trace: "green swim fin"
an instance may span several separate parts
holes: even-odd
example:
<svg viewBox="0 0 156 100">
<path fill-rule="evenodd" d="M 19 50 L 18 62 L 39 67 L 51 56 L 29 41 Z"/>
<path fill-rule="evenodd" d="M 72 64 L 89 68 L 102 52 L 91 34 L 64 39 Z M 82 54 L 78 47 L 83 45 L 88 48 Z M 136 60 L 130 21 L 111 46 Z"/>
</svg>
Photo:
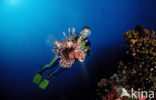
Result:
<svg viewBox="0 0 156 100">
<path fill-rule="evenodd" d="M 48 85 L 50 81 L 51 80 L 49 80 L 46 78 L 39 84 L 39 88 L 43 89 L 44 91 Z"/>
<path fill-rule="evenodd" d="M 42 78 L 42 75 L 39 73 L 37 73 L 33 79 L 33 84 L 34 82 L 37 86 L 39 84 Z"/>
</svg>

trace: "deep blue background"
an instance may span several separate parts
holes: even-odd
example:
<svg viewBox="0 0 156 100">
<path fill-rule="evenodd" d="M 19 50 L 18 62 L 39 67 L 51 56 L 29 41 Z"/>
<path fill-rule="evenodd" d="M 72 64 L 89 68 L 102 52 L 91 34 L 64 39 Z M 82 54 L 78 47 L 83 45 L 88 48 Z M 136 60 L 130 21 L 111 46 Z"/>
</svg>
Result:
<svg viewBox="0 0 156 100">
<path fill-rule="evenodd" d="M 118 62 L 123 50 L 124 46 L 124 42 L 121 34 L 126 31 L 134 28 L 136 24 L 140 24 L 145 26 L 147 28 L 156 30 L 156 0 L 0 0 L 0 96 L 1 100 L 31 100 L 29 99 L 39 100 L 95 100 L 96 96 L 96 87 L 97 83 L 102 77 L 106 77 L 112 74 L 115 70 Z M 38 71 L 40 69 L 39 64 L 43 65 L 49 63 L 54 55 L 51 51 L 53 47 L 52 43 L 56 40 L 65 40 L 62 34 L 62 30 L 63 31 L 67 32 L 68 27 L 75 27 L 78 33 L 82 27 L 88 25 L 92 30 L 92 34 L 89 38 L 91 42 L 91 56 L 83 63 L 76 63 L 73 67 L 61 74 L 55 77 L 53 77 L 50 85 L 47 90 L 43 91 L 38 88 L 32 82 L 33 77 Z"/>
</svg>

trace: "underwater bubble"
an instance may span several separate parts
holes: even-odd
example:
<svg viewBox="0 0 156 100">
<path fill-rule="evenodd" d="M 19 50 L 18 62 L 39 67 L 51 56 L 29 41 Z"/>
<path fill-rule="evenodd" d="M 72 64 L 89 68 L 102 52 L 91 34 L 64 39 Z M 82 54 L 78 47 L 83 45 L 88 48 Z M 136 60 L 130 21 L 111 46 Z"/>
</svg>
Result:
<svg viewBox="0 0 156 100">
<path fill-rule="evenodd" d="M 54 43 L 57 39 L 55 35 L 53 34 L 49 34 L 46 39 L 45 42 L 46 46 L 51 47 L 49 46 L 54 46 Z"/>
</svg>

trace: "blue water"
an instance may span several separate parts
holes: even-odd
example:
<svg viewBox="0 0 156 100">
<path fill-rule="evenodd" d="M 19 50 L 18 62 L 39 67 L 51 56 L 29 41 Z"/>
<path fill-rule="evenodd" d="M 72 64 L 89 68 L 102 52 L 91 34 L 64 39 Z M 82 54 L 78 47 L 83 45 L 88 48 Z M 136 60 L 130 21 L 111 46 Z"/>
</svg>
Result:
<svg viewBox="0 0 156 100">
<path fill-rule="evenodd" d="M 136 24 L 140 24 L 145 26 L 147 28 L 156 30 L 156 0 L 0 0 L 0 96 L 1 100 L 28 100 L 32 99 L 37 100 L 82 100 L 95 100 L 96 96 L 96 87 L 97 83 L 101 78 L 109 75 L 114 72 L 116 67 L 110 67 L 115 65 L 118 60 L 125 45 L 122 37 L 122 33 L 134 28 Z M 56 40 L 65 40 L 62 34 L 62 30 L 63 31 L 67 32 L 68 27 L 75 27 L 77 32 L 79 32 L 83 26 L 88 26 L 92 29 L 92 33 L 89 38 L 91 42 L 91 54 L 84 63 L 76 63 L 73 67 L 57 76 L 52 78 L 51 83 L 47 90 L 43 91 L 38 88 L 32 83 L 32 79 L 34 75 L 38 72 L 40 68 L 39 64 L 43 65 L 50 62 L 54 55 L 52 51 L 51 51 L 54 45 L 52 43 Z"/>
</svg>

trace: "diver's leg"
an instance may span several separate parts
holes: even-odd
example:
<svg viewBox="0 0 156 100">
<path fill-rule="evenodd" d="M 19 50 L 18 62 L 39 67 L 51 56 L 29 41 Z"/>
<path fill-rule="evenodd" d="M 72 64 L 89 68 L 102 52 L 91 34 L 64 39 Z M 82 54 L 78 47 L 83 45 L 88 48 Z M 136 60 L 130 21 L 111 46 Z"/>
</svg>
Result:
<svg viewBox="0 0 156 100">
<path fill-rule="evenodd" d="M 46 71 L 47 70 L 51 69 L 55 67 L 59 64 L 59 59 L 55 59 L 55 62 L 54 62 L 50 64 L 49 63 L 47 67 L 44 67 L 38 72 L 42 73 Z"/>
<path fill-rule="evenodd" d="M 48 64 L 44 66 L 43 67 L 34 77 L 33 79 L 33 83 L 37 84 L 37 86 L 40 82 L 42 78 L 43 73 L 44 71 L 49 69 L 51 66 L 52 65 L 57 61 L 58 57 L 56 56 L 55 56 L 52 61 Z"/>
<path fill-rule="evenodd" d="M 52 77 L 53 76 L 56 76 L 62 73 L 69 68 L 63 68 L 58 71 L 56 72 L 58 73 L 52 73 L 54 74 L 50 76 Z"/>
<path fill-rule="evenodd" d="M 49 83 L 51 79 L 51 77 L 61 69 L 60 65 L 54 72 L 48 74 L 48 76 L 39 84 L 39 88 L 43 89 L 44 90 L 45 90 Z"/>
<path fill-rule="evenodd" d="M 58 59 L 58 56 L 55 56 L 52 61 L 48 64 L 42 67 L 40 72 L 43 72 L 48 69 L 54 64 L 55 64 L 55 63 Z M 54 66 L 55 66 L 56 65 L 54 65 Z"/>
</svg>

